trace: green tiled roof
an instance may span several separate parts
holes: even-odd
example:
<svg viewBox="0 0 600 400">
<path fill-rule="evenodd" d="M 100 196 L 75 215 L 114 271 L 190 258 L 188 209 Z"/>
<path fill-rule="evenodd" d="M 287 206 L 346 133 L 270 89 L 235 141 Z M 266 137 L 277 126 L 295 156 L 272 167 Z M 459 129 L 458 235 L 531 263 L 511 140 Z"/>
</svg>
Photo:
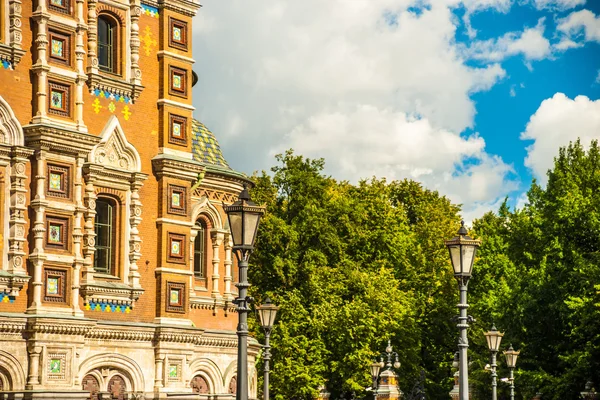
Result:
<svg viewBox="0 0 600 400">
<path fill-rule="evenodd" d="M 223 156 L 219 145 L 214 135 L 204 124 L 199 121 L 194 119 L 192 122 L 192 147 L 193 157 L 196 161 L 228 169 L 231 169 Z"/>
</svg>

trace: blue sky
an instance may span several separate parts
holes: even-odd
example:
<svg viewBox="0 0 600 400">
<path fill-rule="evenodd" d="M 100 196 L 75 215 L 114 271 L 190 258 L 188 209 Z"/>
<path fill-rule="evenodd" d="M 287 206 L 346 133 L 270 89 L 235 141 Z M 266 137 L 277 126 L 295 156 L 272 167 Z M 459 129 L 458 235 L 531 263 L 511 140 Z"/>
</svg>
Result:
<svg viewBox="0 0 600 400">
<path fill-rule="evenodd" d="M 327 0 L 306 0 L 302 2 L 283 0 L 206 0 L 194 22 L 194 55 L 200 83 L 194 88 L 195 115 L 214 132 L 231 167 L 248 173 L 269 168 L 275 164 L 274 155 L 292 147 L 300 155 L 325 158 L 327 174 L 352 181 L 373 176 L 391 179 L 412 178 L 462 204 L 464 217 L 469 221 L 494 208 L 508 195 L 513 205 L 520 204 L 533 176 L 545 183 L 545 174 L 559 148 L 581 136 L 585 144 L 600 136 L 600 0 Z"/>
</svg>

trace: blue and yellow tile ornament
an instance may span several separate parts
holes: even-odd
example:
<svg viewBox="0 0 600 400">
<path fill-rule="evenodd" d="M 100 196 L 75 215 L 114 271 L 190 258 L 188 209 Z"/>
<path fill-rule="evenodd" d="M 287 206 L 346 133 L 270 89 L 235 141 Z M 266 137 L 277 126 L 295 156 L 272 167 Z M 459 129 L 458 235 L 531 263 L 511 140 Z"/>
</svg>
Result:
<svg viewBox="0 0 600 400">
<path fill-rule="evenodd" d="M 206 126 L 199 121 L 193 119 L 192 124 L 192 146 L 193 158 L 197 161 L 229 169 L 230 168 L 222 153 L 219 145 L 215 137 L 211 131 L 206 128 Z"/>
</svg>

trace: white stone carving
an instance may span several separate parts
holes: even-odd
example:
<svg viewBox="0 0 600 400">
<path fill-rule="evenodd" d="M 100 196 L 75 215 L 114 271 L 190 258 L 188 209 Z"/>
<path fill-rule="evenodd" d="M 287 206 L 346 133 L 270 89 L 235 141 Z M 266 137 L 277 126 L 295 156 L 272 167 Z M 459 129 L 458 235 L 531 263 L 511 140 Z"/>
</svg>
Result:
<svg viewBox="0 0 600 400">
<path fill-rule="evenodd" d="M 141 172 L 141 162 L 139 154 L 133 145 L 128 142 L 117 117 L 112 115 L 104 128 L 101 135 L 101 142 L 93 148 L 89 155 L 88 160 L 91 163 L 98 164 L 107 167 L 134 172 Z"/>
</svg>

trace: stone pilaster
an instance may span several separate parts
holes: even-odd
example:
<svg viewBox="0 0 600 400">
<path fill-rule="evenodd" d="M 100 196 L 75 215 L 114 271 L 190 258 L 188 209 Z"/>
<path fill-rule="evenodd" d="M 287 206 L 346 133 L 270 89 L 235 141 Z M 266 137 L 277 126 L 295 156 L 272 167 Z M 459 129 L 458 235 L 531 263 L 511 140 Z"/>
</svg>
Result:
<svg viewBox="0 0 600 400">
<path fill-rule="evenodd" d="M 214 298 L 218 298 L 222 297 L 219 288 L 219 266 L 220 262 L 219 255 L 219 250 L 224 238 L 224 230 L 213 229 L 211 232 L 211 239 L 212 243 L 213 251 L 212 263 L 213 269 L 211 277 L 212 282 L 211 295 Z"/>
<path fill-rule="evenodd" d="M 85 158 L 78 157 L 76 161 L 76 166 L 74 176 L 74 199 L 76 207 L 75 211 L 73 235 L 73 245 L 74 261 L 71 281 L 72 285 L 71 289 L 73 314 L 82 317 L 83 313 L 79 306 L 80 277 L 82 268 L 84 263 L 83 248 L 83 235 L 84 213 L 86 209 L 83 202 L 83 182 L 82 169 Z"/>
<path fill-rule="evenodd" d="M 225 272 L 224 279 L 224 298 L 229 301 L 233 299 L 234 296 L 231 290 L 232 276 L 232 251 L 233 243 L 231 237 L 231 233 L 227 232 L 224 237 L 225 260 L 224 261 Z"/>
<path fill-rule="evenodd" d="M 25 233 L 26 220 L 25 215 L 27 210 L 26 203 L 26 196 L 27 192 L 26 183 L 26 163 L 28 163 L 28 157 L 34 152 L 23 148 L 14 148 L 11 154 L 10 198 L 9 221 L 8 254 L 8 272 L 17 275 L 27 275 L 26 272 L 24 262 L 25 251 L 24 246 L 26 240 Z"/>
<path fill-rule="evenodd" d="M 46 230 L 45 225 L 45 212 L 47 205 L 45 194 L 46 170 L 46 150 L 37 150 L 36 155 L 35 172 L 34 179 L 36 191 L 35 196 L 31 203 L 33 209 L 35 214 L 35 219 L 33 225 L 33 234 L 34 242 L 32 251 L 28 257 L 33 267 L 33 280 L 31 283 L 33 290 L 32 302 L 26 313 L 36 313 L 42 306 L 42 289 L 43 285 L 42 276 L 43 265 L 46 258 L 44 247 L 45 234 Z"/>
<path fill-rule="evenodd" d="M 40 363 L 40 358 L 42 350 L 42 346 L 28 345 L 28 375 L 27 379 L 26 390 L 32 390 L 36 386 L 40 384 L 40 373 L 39 369 Z"/>
<path fill-rule="evenodd" d="M 139 32 L 139 21 L 142 11 L 141 5 L 139 0 L 130 0 L 130 19 L 131 23 L 130 36 L 131 68 L 131 83 L 134 85 L 141 85 L 141 81 L 142 73 L 139 67 L 139 49 L 140 45 Z"/>
<path fill-rule="evenodd" d="M 138 270 L 137 262 L 141 257 L 141 239 L 139 235 L 138 226 L 142 220 L 141 216 L 142 212 L 142 204 L 140 200 L 139 191 L 142 185 L 142 181 L 146 178 L 136 175 L 131 183 L 130 221 L 129 256 L 129 266 L 128 285 L 135 289 L 141 288 L 140 282 L 140 274 Z"/>
<path fill-rule="evenodd" d="M 76 0 L 76 5 L 75 9 L 77 22 L 75 41 L 75 64 L 77 75 L 76 82 L 74 104 L 75 102 L 75 110 L 74 114 L 77 130 L 81 132 L 87 132 L 83 117 L 83 107 L 84 103 L 83 96 L 84 86 L 87 80 L 87 76 L 85 72 L 84 65 L 85 50 L 84 43 L 84 38 L 87 27 L 84 20 L 84 0 Z"/>
<path fill-rule="evenodd" d="M 97 0 L 88 0 L 87 4 L 88 6 L 88 19 L 87 23 L 88 27 L 87 35 L 88 45 L 87 73 L 98 74 L 99 70 L 99 62 L 97 56 Z"/>
<path fill-rule="evenodd" d="M 84 214 L 84 222 L 83 251 L 83 265 L 82 284 L 88 284 L 94 282 L 94 270 L 92 258 L 95 252 L 95 236 L 94 221 L 96 213 L 96 198 L 94 186 L 94 180 L 91 176 L 87 176 L 85 189 L 84 200 L 85 209 Z"/>
<path fill-rule="evenodd" d="M 48 27 L 47 23 L 50 18 L 47 7 L 47 0 L 37 0 L 37 7 L 32 16 L 36 26 L 35 30 L 37 34 L 35 38 L 35 63 L 31 69 L 35 73 L 36 77 L 34 88 L 34 95 L 35 115 L 32 119 L 32 123 L 39 123 L 44 121 L 47 115 L 47 101 L 48 93 L 47 74 L 49 70 L 48 59 Z"/>
</svg>

